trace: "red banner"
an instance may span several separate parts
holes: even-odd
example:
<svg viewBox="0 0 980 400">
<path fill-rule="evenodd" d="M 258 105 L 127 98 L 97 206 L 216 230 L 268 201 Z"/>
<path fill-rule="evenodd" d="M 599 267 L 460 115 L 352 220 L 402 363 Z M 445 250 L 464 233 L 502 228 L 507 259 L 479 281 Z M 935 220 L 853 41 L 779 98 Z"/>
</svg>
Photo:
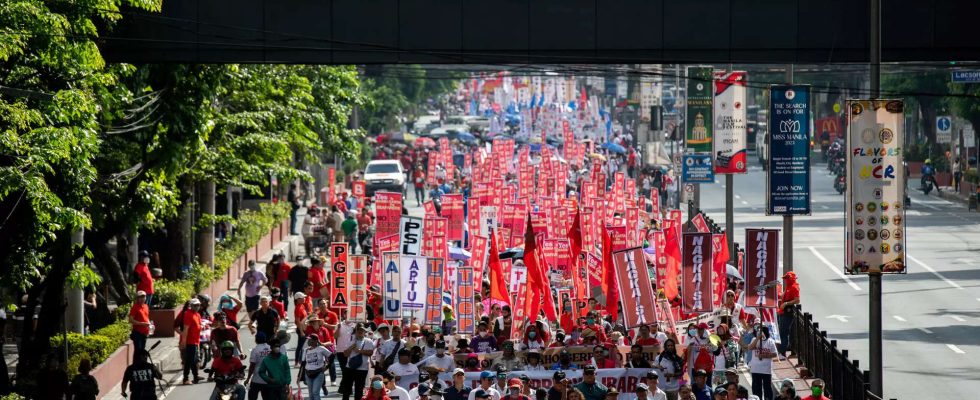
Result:
<svg viewBox="0 0 980 400">
<path fill-rule="evenodd" d="M 479 233 L 480 225 L 479 198 L 470 197 L 467 201 L 467 214 L 466 218 L 467 222 L 467 228 L 469 232 L 469 240 L 468 242 L 469 248 L 473 248 L 473 239 L 475 235 Z M 474 270 L 478 275 L 481 271 Z"/>
<path fill-rule="evenodd" d="M 554 262 L 551 267 L 562 274 L 564 280 L 572 279 L 572 267 L 573 257 L 572 259 L 570 244 L 568 239 L 556 239 L 554 244 L 556 252 Z"/>
<path fill-rule="evenodd" d="M 750 307 L 773 308 L 777 307 L 777 266 L 779 254 L 778 249 L 778 237 L 779 231 L 774 229 L 746 229 L 746 248 L 744 277 L 745 281 L 745 305 Z"/>
<path fill-rule="evenodd" d="M 659 220 L 662 218 L 660 203 L 659 189 L 655 188 L 652 188 L 650 194 L 650 200 L 652 204 L 650 214 L 652 214 L 650 218 L 655 218 Z"/>
<path fill-rule="evenodd" d="M 546 264 L 544 270 L 546 271 L 554 268 L 557 251 L 556 244 L 557 246 L 556 239 L 546 239 L 540 241 L 541 245 L 541 252 Z"/>
<path fill-rule="evenodd" d="M 645 260 L 642 247 L 636 247 L 613 253 L 613 259 L 620 288 L 620 299 L 627 329 L 657 322 L 656 301 Z"/>
<path fill-rule="evenodd" d="M 472 267 L 460 267 L 457 271 L 457 286 L 455 290 L 457 329 L 457 334 L 466 334 L 471 335 L 475 334 L 475 321 L 477 317 L 475 314 L 474 293 L 474 282 L 481 280 L 476 278 L 475 279 Z"/>
<path fill-rule="evenodd" d="M 331 280 L 330 303 L 332 308 L 348 308 L 348 278 L 347 274 L 348 254 L 348 243 L 331 243 L 330 247 L 331 263 Z"/>
<path fill-rule="evenodd" d="M 423 321 L 423 325 L 438 326 L 442 323 L 442 301 L 443 278 L 445 262 L 442 258 L 427 258 L 427 290 Z"/>
<path fill-rule="evenodd" d="M 612 252 L 620 251 L 625 249 L 629 247 L 627 239 L 627 233 L 626 226 L 607 226 L 606 228 L 609 232 L 612 243 Z"/>
<path fill-rule="evenodd" d="M 670 210 L 669 215 L 669 219 L 673 220 L 673 227 L 678 238 L 682 235 L 682 214 L 680 210 Z"/>
<path fill-rule="evenodd" d="M 639 246 L 643 243 L 640 238 L 638 230 L 641 225 L 639 218 L 639 209 L 636 207 L 627 207 L 625 215 L 626 225 L 627 244 L 630 246 Z"/>
<path fill-rule="evenodd" d="M 396 234 L 378 238 L 377 241 L 377 254 L 382 254 L 388 252 L 397 252 L 400 242 L 400 235 L 396 233 Z M 381 285 L 382 279 L 382 273 L 383 269 L 380 262 L 381 257 L 376 257 L 371 275 L 371 285 Z"/>
<path fill-rule="evenodd" d="M 486 263 L 488 262 L 488 252 L 489 238 L 480 236 L 475 235 L 470 236 L 471 250 L 471 256 L 470 263 L 475 280 L 475 288 L 478 293 L 482 293 L 482 282 L 485 272 Z"/>
<path fill-rule="evenodd" d="M 723 301 L 724 294 L 727 289 L 727 285 L 726 274 L 727 276 L 726 266 L 727 260 L 723 259 L 724 255 L 724 248 L 727 244 L 723 234 L 712 234 L 712 245 L 713 255 L 712 259 L 713 281 L 712 286 L 713 290 L 712 297 L 712 304 L 714 308 L 720 307 Z"/>
<path fill-rule="evenodd" d="M 699 313 L 712 311 L 711 294 L 712 270 L 711 266 L 712 254 L 711 235 L 707 233 L 683 233 L 683 257 L 684 261 L 682 270 L 682 310 L 686 313 Z"/>
<path fill-rule="evenodd" d="M 434 257 L 445 261 L 449 259 L 448 246 L 448 242 L 445 235 L 435 235 L 433 238 L 433 248 L 432 257 Z M 423 236 L 424 238 L 427 236 Z"/>
<path fill-rule="evenodd" d="M 352 184 L 352 195 L 358 199 L 362 199 L 366 197 L 366 190 L 364 181 L 353 181 Z"/>
<path fill-rule="evenodd" d="M 447 239 L 451 241 L 456 241 L 463 240 L 464 211 L 462 194 L 446 194 L 443 196 L 442 209 L 442 215 L 448 218 L 448 234 Z"/>
<path fill-rule="evenodd" d="M 374 196 L 375 200 L 376 228 L 376 235 L 381 238 L 399 234 L 402 205 L 402 195 L 399 193 L 385 192 L 376 192 Z"/>
<path fill-rule="evenodd" d="M 368 256 L 364 255 L 352 255 L 350 258 L 350 264 L 348 273 L 349 287 L 349 298 L 348 319 L 357 322 L 367 322 L 367 298 L 368 294 L 367 277 L 367 272 Z"/>
<path fill-rule="evenodd" d="M 438 216 L 436 208 L 434 203 L 431 199 L 423 203 L 425 217 L 434 217 Z"/>
<path fill-rule="evenodd" d="M 591 293 L 593 288 L 601 287 L 602 273 L 602 259 L 589 252 L 586 258 L 586 266 L 588 277 L 588 285 Z"/>
<path fill-rule="evenodd" d="M 711 231 L 702 213 L 699 213 L 693 217 L 691 221 L 695 228 L 701 233 L 707 233 Z"/>
<path fill-rule="evenodd" d="M 336 169 L 333 167 L 328 167 L 327 180 L 328 186 L 327 197 L 326 202 L 328 203 L 323 206 L 328 206 L 329 204 L 333 204 L 336 198 L 336 188 L 335 184 L 336 180 Z"/>
<path fill-rule="evenodd" d="M 518 288 L 515 298 L 515 303 L 512 308 L 512 325 L 510 335 L 511 338 L 518 338 L 523 337 L 521 330 L 526 319 L 528 310 L 527 292 L 528 292 L 526 283 L 521 283 Z"/>
</svg>

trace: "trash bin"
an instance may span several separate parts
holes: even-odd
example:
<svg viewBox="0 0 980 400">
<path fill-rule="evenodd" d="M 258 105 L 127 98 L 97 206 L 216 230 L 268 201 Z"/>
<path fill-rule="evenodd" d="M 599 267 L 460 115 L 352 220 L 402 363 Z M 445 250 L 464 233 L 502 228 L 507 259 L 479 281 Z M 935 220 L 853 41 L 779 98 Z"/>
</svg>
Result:
<svg viewBox="0 0 980 400">
<path fill-rule="evenodd" d="M 968 202 L 968 211 L 976 211 L 978 207 L 978 197 L 980 197 L 980 193 L 978 193 L 973 196 L 970 196 Z"/>
</svg>

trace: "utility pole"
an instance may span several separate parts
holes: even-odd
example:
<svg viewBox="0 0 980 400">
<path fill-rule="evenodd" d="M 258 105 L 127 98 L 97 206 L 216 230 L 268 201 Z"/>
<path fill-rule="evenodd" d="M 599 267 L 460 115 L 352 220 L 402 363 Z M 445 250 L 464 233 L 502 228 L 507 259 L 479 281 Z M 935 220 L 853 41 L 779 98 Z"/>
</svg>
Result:
<svg viewBox="0 0 980 400">
<path fill-rule="evenodd" d="M 214 224 L 212 223 L 198 231 L 198 260 L 214 269 L 214 265 L 215 231 Z M 199 183 L 200 192 L 199 200 L 200 208 L 200 213 L 202 217 L 207 216 L 213 216 L 215 213 L 215 197 L 216 185 L 214 180 Z"/>
<path fill-rule="evenodd" d="M 83 302 L 84 293 L 82 288 L 76 288 L 68 286 L 66 294 L 67 299 L 66 322 L 66 330 L 72 332 L 84 334 L 84 306 Z M 71 234 L 72 252 L 76 246 L 82 245 L 84 236 L 84 230 L 81 228 Z M 81 262 L 84 258 L 80 258 L 75 262 Z"/>
<path fill-rule="evenodd" d="M 869 354 L 870 360 L 871 392 L 879 397 L 883 397 L 883 362 L 882 339 L 882 275 L 880 271 L 869 273 L 869 285 L 870 289 L 869 304 L 869 325 L 870 345 Z M 870 96 L 872 101 L 880 96 L 880 78 L 881 44 L 880 40 L 881 0 L 870 0 L 870 38 L 869 42 L 870 52 Z"/>
<path fill-rule="evenodd" d="M 794 217 L 791 213 L 787 215 L 783 215 L 783 273 L 793 271 L 793 229 Z M 794 84 L 794 64 L 788 64 L 786 72 L 786 77 L 787 83 L 791 85 Z M 773 128 L 774 127 L 770 126 L 770 133 Z M 811 168 L 808 164 L 805 168 Z"/>
</svg>

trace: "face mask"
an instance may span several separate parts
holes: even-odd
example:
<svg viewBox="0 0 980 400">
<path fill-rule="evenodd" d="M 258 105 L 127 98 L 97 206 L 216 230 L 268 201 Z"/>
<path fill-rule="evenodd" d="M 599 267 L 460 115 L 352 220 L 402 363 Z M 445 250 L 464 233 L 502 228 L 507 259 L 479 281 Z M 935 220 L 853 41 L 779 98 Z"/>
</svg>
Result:
<svg viewBox="0 0 980 400">
<path fill-rule="evenodd" d="M 271 352 L 274 354 L 279 354 L 281 352 L 281 348 L 277 346 L 271 349 Z"/>
<path fill-rule="evenodd" d="M 695 336 L 697 332 L 696 329 L 690 329 L 689 328 L 688 333 L 690 336 Z"/>
<path fill-rule="evenodd" d="M 480 331 L 480 333 L 479 333 L 481 337 L 485 337 L 489 334 L 488 333 L 487 331 Z"/>
<path fill-rule="evenodd" d="M 373 381 L 371 387 L 375 390 L 381 390 L 383 386 L 382 382 L 380 381 Z"/>
<path fill-rule="evenodd" d="M 533 331 L 528 334 L 529 338 L 534 339 L 536 336 L 536 332 L 533 332 Z"/>
<path fill-rule="evenodd" d="M 811 389 L 811 393 L 814 397 L 818 397 L 822 396 L 822 388 L 818 387 L 812 387 Z"/>
<path fill-rule="evenodd" d="M 586 322 L 589 325 L 594 324 L 595 320 L 593 319 L 587 319 Z"/>
<path fill-rule="evenodd" d="M 142 261 L 145 264 L 149 264 L 150 260 L 149 258 L 143 258 Z"/>
</svg>

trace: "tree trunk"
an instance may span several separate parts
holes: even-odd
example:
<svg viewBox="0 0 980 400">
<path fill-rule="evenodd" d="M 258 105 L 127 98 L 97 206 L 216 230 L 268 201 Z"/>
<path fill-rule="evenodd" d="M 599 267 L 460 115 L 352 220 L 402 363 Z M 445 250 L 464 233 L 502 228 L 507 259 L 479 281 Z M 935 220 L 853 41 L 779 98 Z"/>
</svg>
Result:
<svg viewBox="0 0 980 400">
<path fill-rule="evenodd" d="M 117 259 L 113 255 L 108 245 L 108 241 L 105 235 L 97 231 L 91 231 L 85 236 L 86 244 L 93 254 L 94 261 L 103 273 L 103 277 L 108 279 L 109 283 L 118 303 L 127 303 L 131 301 L 128 291 L 128 287 L 120 265 Z"/>
</svg>

